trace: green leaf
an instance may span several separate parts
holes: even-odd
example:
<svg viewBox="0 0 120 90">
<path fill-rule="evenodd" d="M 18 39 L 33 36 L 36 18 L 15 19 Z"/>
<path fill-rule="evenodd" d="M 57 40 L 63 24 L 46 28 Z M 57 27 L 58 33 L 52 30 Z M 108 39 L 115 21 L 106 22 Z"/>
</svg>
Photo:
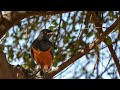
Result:
<svg viewBox="0 0 120 90">
<path fill-rule="evenodd" d="M 58 26 L 57 20 L 56 18 L 55 20 L 53 20 L 51 24 L 55 25 L 53 26 L 56 27 Z"/>
<path fill-rule="evenodd" d="M 82 69 L 83 74 L 86 74 L 87 72 L 85 68 Z"/>
<path fill-rule="evenodd" d="M 64 22 L 62 27 L 64 28 L 62 29 L 66 29 L 66 27 L 68 24 L 68 22 Z"/>
<path fill-rule="evenodd" d="M 57 26 L 50 26 L 49 29 L 52 30 Z"/>
<path fill-rule="evenodd" d="M 56 61 L 55 59 L 53 65 L 54 66 L 56 67 L 58 63 L 57 59 Z"/>
<path fill-rule="evenodd" d="M 68 42 L 69 41 L 69 37 L 66 37 L 63 42 L 64 42 L 64 44 Z"/>
<path fill-rule="evenodd" d="M 94 33 L 91 31 L 90 33 L 86 34 L 88 38 L 89 37 L 92 36 Z"/>
<path fill-rule="evenodd" d="M 111 37 L 108 36 L 105 41 L 107 45 L 111 45 L 112 44 L 112 40 Z"/>
<path fill-rule="evenodd" d="M 13 51 L 11 48 L 8 52 L 8 59 L 10 63 L 12 61 L 14 56 Z"/>
</svg>

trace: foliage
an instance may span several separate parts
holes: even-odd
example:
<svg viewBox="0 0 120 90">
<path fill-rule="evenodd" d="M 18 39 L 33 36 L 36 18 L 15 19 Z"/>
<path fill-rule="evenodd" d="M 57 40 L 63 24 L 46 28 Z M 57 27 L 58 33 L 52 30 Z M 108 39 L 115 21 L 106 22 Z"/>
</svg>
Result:
<svg viewBox="0 0 120 90">
<path fill-rule="evenodd" d="M 9 63 L 14 64 L 16 61 L 16 63 L 20 63 L 24 68 L 31 71 L 32 73 L 35 69 L 37 64 L 31 56 L 31 45 L 32 41 L 36 38 L 40 31 L 45 28 L 50 29 L 55 32 L 55 34 L 52 38 L 53 46 L 55 51 L 54 56 L 54 62 L 53 66 L 55 67 L 62 63 L 70 58 L 87 45 L 91 43 L 97 38 L 98 38 L 97 34 L 97 30 L 94 23 L 92 22 L 92 18 L 88 16 L 88 12 L 86 11 L 73 11 L 75 12 L 71 12 L 50 16 L 50 15 L 45 17 L 41 16 L 32 16 L 28 18 L 23 19 L 19 25 L 16 25 L 11 28 L 1 40 L 3 42 L 1 43 L 4 47 L 4 51 L 9 62 Z M 69 73 L 73 73 L 71 77 L 69 78 L 110 78 L 119 78 L 117 74 L 115 66 L 112 66 L 114 62 L 111 58 L 112 57 L 109 53 L 109 51 L 105 43 L 101 43 L 98 47 L 93 50 L 77 61 L 76 61 L 74 65 L 72 65 L 71 69 L 67 70 L 71 72 L 65 72 Z M 116 18 L 120 16 L 118 11 L 99 11 L 95 13 L 97 13 L 103 27 L 103 31 L 112 24 Z M 120 48 L 118 44 L 119 42 L 119 27 L 116 27 L 114 31 L 110 33 L 105 42 L 109 45 L 114 44 L 114 48 L 116 52 L 119 52 L 119 48 Z M 92 71 L 96 61 L 96 55 L 98 55 L 100 61 L 97 65 L 94 73 L 92 75 Z M 108 68 L 103 74 L 101 73 L 106 69 L 104 68 Z M 62 75 L 65 76 L 66 74 Z M 119 54 L 118 57 L 119 59 Z"/>
</svg>

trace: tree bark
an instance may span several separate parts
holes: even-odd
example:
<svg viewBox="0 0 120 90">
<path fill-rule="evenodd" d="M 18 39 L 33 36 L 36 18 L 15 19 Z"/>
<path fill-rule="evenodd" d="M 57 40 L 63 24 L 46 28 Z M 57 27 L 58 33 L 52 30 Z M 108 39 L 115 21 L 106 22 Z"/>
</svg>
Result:
<svg viewBox="0 0 120 90">
<path fill-rule="evenodd" d="M 34 78 L 31 74 L 30 76 L 26 70 L 25 70 L 20 66 L 15 66 L 11 65 L 7 62 L 6 57 L 2 50 L 1 49 L 0 47 L 0 79 L 27 79 L 33 77 Z"/>
<path fill-rule="evenodd" d="M 1 49 L 0 47 L 0 79 L 26 79 L 31 78 L 32 75 L 29 75 L 28 72 L 21 67 L 19 66 L 15 67 L 9 64 L 6 59 L 5 55 Z M 105 32 L 100 35 L 100 38 L 96 39 L 95 42 L 94 42 L 87 46 L 86 47 L 84 50 L 82 50 L 76 54 L 76 55 L 72 57 L 68 60 L 59 66 L 48 74 L 49 78 L 51 78 L 58 73 L 74 62 L 79 58 L 86 54 L 91 50 L 98 44 L 105 39 L 108 34 L 118 25 L 119 22 L 120 24 L 120 18 L 119 18 L 108 28 L 107 28 Z M 53 13 L 52 11 L 46 12 L 40 11 L 42 12 L 37 13 L 39 12 L 29 12 L 25 11 L 27 12 L 21 11 L 22 12 L 18 11 L 20 12 L 16 12 L 11 16 L 12 15 L 8 16 L 4 16 L 0 21 L 1 22 L 2 20 L 2 23 L 0 23 L 0 38 L 14 25 L 19 23 L 21 19 L 25 18 L 32 15 L 41 15 L 41 16 L 53 14 L 59 14 L 60 12 L 59 13 L 57 11 Z M 62 14 L 64 12 L 62 11 L 61 11 Z"/>
<path fill-rule="evenodd" d="M 41 16 L 52 15 L 63 13 L 67 12 L 65 11 L 41 11 L 37 12 L 33 11 L 8 11 L 7 14 L 3 15 L 2 16 L 2 12 L 0 12 L 0 38 L 2 38 L 9 29 L 13 26 L 20 23 L 21 20 L 30 16 L 34 16 L 37 15 Z M 27 79 L 31 78 L 33 79 L 35 78 L 34 75 L 29 75 L 28 71 L 24 69 L 20 66 L 13 66 L 8 63 L 6 57 L 1 48 L 0 49 L 0 79 Z"/>
<path fill-rule="evenodd" d="M 53 78 L 54 74 L 55 75 L 67 67 L 74 62 L 80 58 L 84 55 L 88 53 L 88 52 L 94 48 L 99 44 L 106 39 L 106 35 L 107 37 L 108 35 L 112 30 L 113 32 L 113 29 L 119 25 L 120 21 L 120 16 L 111 26 L 106 29 L 106 31 L 101 34 L 99 38 L 98 38 L 93 42 L 84 48 L 84 50 L 82 50 L 75 55 L 65 62 L 63 63 L 55 69 L 50 72 L 49 75 L 46 76 L 50 76 L 47 78 Z"/>
<path fill-rule="evenodd" d="M 109 52 L 110 50 L 111 56 L 112 56 L 118 71 L 118 72 L 120 76 L 120 67 L 119 60 L 114 49 L 113 50 L 113 45 L 111 44 L 112 45 L 107 45 L 107 43 L 106 44 L 107 39 L 105 38 L 106 39 L 102 41 L 108 46 Z M 89 17 L 90 15 L 94 16 L 92 17 L 93 23 L 94 23 L 96 27 L 100 27 L 101 28 L 97 28 L 99 36 L 102 32 L 103 33 L 102 29 L 102 25 L 99 18 L 94 11 L 89 11 L 88 13 Z"/>
<path fill-rule="evenodd" d="M 13 71 L 11 65 L 10 67 L 10 63 L 9 65 L 6 59 L 6 57 L 2 50 L 0 48 L 0 79 L 7 79 L 5 78 L 10 79 L 17 78 Z"/>
</svg>

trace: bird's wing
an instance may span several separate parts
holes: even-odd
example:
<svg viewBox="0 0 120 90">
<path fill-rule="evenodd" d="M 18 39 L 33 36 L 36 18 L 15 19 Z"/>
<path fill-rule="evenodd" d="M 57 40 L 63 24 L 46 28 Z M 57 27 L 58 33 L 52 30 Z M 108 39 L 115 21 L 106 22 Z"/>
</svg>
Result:
<svg viewBox="0 0 120 90">
<path fill-rule="evenodd" d="M 52 42 L 51 45 L 51 49 L 52 59 L 54 55 L 54 50 Z"/>
<path fill-rule="evenodd" d="M 37 40 L 35 40 L 32 42 L 31 49 L 31 54 L 32 58 L 36 59 L 34 57 L 33 51 L 32 47 L 33 48 L 37 50 L 37 44 L 38 46 Z"/>
</svg>

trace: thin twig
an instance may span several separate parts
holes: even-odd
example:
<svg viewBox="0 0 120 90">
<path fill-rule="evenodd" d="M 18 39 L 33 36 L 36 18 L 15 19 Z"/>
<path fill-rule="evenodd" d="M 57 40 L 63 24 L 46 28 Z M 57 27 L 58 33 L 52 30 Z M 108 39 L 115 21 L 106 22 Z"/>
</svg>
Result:
<svg viewBox="0 0 120 90">
<path fill-rule="evenodd" d="M 100 44 L 106 37 L 115 27 L 119 25 L 120 21 L 120 18 L 119 18 L 108 28 L 107 28 L 105 32 L 101 34 L 102 35 L 98 38 L 92 43 L 84 48 L 84 50 L 82 50 L 76 54 L 68 60 L 67 61 L 63 63 L 55 69 L 53 70 L 49 73 L 49 77 L 51 78 L 59 72 L 61 71 L 74 62 L 84 55 L 86 54 L 91 50 L 96 47 L 96 45 Z"/>
</svg>

